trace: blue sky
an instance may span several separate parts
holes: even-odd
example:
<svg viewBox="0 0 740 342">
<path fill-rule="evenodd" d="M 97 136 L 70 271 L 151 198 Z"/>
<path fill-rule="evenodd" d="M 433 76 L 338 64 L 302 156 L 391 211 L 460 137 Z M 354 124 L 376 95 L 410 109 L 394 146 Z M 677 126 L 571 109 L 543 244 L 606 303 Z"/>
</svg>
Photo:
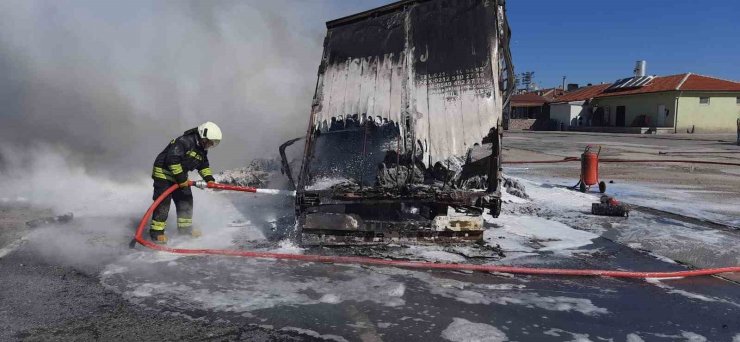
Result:
<svg viewBox="0 0 740 342">
<path fill-rule="evenodd" d="M 509 19 L 512 27 L 512 52 L 517 72 L 535 71 L 535 79 L 544 87 L 560 85 L 562 76 L 567 75 L 569 83 L 592 83 L 609 82 L 621 77 L 630 76 L 636 60 L 647 59 L 647 74 L 664 75 L 691 72 L 740 81 L 740 1 L 730 0 L 691 1 L 687 0 L 551 1 L 535 1 L 513 0 L 507 2 Z"/>
<path fill-rule="evenodd" d="M 507 5 L 512 34 L 512 50 L 516 72 L 534 71 L 536 82 L 542 87 L 560 86 L 564 74 L 568 78 L 567 82 L 579 84 L 609 82 L 631 75 L 636 60 L 647 60 L 647 74 L 665 75 L 690 72 L 740 81 L 740 0 L 617 0 L 613 1 L 589 0 L 544 1 L 540 0 L 508 0 Z M 392 1 L 356 1 L 338 0 L 332 14 L 349 14 L 385 4 Z"/>
</svg>

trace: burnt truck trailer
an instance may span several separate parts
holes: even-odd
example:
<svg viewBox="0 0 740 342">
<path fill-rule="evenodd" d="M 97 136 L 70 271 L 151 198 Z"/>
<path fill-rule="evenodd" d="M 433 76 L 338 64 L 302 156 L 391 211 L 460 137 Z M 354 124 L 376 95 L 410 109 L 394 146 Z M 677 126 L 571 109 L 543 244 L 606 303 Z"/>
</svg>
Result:
<svg viewBox="0 0 740 342">
<path fill-rule="evenodd" d="M 497 217 L 501 207 L 501 161 L 502 115 L 514 87 L 509 45 L 510 34 L 503 0 L 406 0 L 329 22 L 309 121 L 301 167 L 295 183 L 297 225 L 304 244 L 388 243 L 402 240 L 439 242 L 482 239 L 483 213 L 487 208 Z M 290 169 L 284 156 L 287 143 L 281 147 L 284 169 Z"/>
</svg>

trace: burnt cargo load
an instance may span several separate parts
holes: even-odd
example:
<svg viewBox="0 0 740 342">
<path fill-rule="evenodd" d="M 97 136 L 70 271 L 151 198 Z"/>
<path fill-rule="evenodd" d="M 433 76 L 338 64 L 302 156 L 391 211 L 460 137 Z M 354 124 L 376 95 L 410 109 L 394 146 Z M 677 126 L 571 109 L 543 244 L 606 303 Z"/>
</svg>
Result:
<svg viewBox="0 0 740 342">
<path fill-rule="evenodd" d="M 509 49 L 509 32 L 503 0 L 418 0 L 399 2 L 355 15 L 328 22 L 323 54 L 305 142 L 305 150 L 297 184 L 296 216 L 303 244 L 389 243 L 398 241 L 437 242 L 482 239 L 483 213 L 486 208 L 497 217 L 501 206 L 501 128 L 502 114 L 514 85 Z"/>
</svg>

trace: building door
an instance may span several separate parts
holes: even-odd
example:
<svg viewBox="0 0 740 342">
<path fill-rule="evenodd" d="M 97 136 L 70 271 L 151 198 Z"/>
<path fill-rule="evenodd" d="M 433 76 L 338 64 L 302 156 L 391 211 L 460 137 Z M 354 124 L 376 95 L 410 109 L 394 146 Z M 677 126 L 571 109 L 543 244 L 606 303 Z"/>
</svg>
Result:
<svg viewBox="0 0 740 342">
<path fill-rule="evenodd" d="M 626 125 L 626 107 L 624 106 L 617 106 L 616 109 L 616 121 L 615 126 L 620 127 L 625 127 Z"/>
<path fill-rule="evenodd" d="M 662 104 L 658 105 L 657 120 L 657 127 L 663 127 L 665 126 L 666 114 L 666 106 Z"/>
</svg>

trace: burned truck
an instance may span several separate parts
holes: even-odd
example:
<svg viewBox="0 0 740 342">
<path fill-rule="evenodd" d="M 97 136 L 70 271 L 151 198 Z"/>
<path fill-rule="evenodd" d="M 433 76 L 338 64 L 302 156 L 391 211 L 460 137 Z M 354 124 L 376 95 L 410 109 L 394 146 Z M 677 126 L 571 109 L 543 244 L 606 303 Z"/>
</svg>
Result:
<svg viewBox="0 0 740 342">
<path fill-rule="evenodd" d="M 497 217 L 501 207 L 501 165 L 502 113 L 507 106 L 514 86 L 509 44 L 510 33 L 503 0 L 406 0 L 328 22 L 324 48 L 309 120 L 300 170 L 291 170 L 284 151 L 294 140 L 280 147 L 284 170 L 296 190 L 297 228 L 304 244 L 335 244 L 390 243 L 398 241 L 441 242 L 482 239 L 484 209 Z"/>
</svg>

